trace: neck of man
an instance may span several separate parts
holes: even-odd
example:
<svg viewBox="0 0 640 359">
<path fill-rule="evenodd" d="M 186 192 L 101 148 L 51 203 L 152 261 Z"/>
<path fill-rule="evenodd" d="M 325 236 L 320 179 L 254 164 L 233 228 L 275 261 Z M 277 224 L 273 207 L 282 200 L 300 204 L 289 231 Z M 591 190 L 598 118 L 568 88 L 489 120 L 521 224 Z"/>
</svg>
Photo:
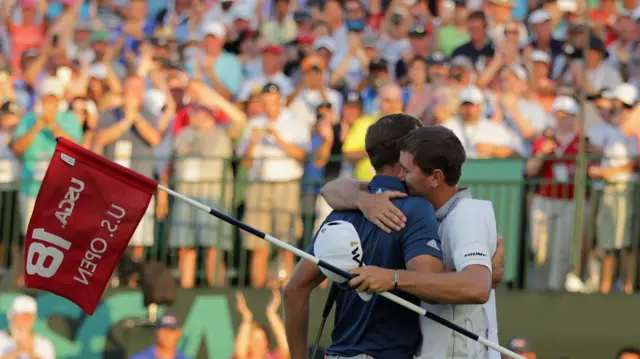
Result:
<svg viewBox="0 0 640 359">
<path fill-rule="evenodd" d="M 169 348 L 165 348 L 158 346 L 156 346 L 156 357 L 160 358 L 161 359 L 174 359 L 175 357 L 175 349 Z"/>
<path fill-rule="evenodd" d="M 481 37 L 476 39 L 472 39 L 472 44 L 475 49 L 479 49 L 483 47 L 487 41 L 487 39 L 486 35 L 484 35 Z"/>
<path fill-rule="evenodd" d="M 263 71 L 266 76 L 270 78 L 274 76 L 279 72 L 278 69 L 267 68 L 263 68 Z"/>
<path fill-rule="evenodd" d="M 436 192 L 432 197 L 427 199 L 433 204 L 435 210 L 437 211 L 453 197 L 455 196 L 459 189 L 455 186 L 450 186 L 445 184 L 443 188 Z"/>
<path fill-rule="evenodd" d="M 473 116 L 475 117 L 471 117 L 463 119 L 465 125 L 470 126 L 476 125 L 480 120 L 480 116 Z"/>
</svg>

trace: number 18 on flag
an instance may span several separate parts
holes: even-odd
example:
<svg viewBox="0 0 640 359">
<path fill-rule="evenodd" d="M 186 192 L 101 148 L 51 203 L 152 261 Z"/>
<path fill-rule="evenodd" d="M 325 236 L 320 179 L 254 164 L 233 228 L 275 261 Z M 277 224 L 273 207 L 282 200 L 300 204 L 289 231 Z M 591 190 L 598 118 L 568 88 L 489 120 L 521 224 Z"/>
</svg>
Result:
<svg viewBox="0 0 640 359">
<path fill-rule="evenodd" d="M 59 138 L 57 146 L 42 183 L 28 227 L 25 246 L 25 283 L 28 288 L 44 290 L 66 298 L 75 303 L 88 314 L 93 314 L 120 258 L 126 249 L 129 241 L 143 216 L 157 187 L 156 182 L 89 151 L 63 138 Z"/>
</svg>

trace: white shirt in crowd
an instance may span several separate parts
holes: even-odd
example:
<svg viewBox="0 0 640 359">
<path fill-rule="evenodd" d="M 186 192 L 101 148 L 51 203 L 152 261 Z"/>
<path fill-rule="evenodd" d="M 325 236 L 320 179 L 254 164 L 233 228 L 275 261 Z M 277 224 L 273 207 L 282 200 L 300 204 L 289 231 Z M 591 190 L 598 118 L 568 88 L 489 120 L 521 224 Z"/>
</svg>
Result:
<svg viewBox="0 0 640 359">
<path fill-rule="evenodd" d="M 36 355 L 41 359 L 55 359 L 55 350 L 53 344 L 47 339 L 37 334 L 34 334 L 34 350 Z M 11 353 L 15 350 L 17 346 L 16 342 L 8 333 L 4 331 L 0 331 L 0 356 L 4 356 Z M 33 359 L 25 355 L 19 355 L 16 359 Z"/>
<path fill-rule="evenodd" d="M 258 87 L 261 88 L 269 82 L 276 84 L 278 86 L 283 97 L 286 97 L 294 91 L 294 84 L 288 77 L 281 72 L 279 72 L 271 76 L 264 75 L 263 73 L 248 80 L 243 81 L 243 84 L 239 92 L 238 97 L 239 102 L 248 100 L 253 90 Z"/>
<path fill-rule="evenodd" d="M 462 189 L 435 213 L 439 224 L 438 233 L 440 237 L 444 264 L 447 269 L 459 272 L 471 265 L 480 265 L 492 269 L 491 259 L 497 248 L 497 227 L 493 207 L 490 201 L 472 199 L 470 190 Z M 422 347 L 418 359 L 466 358 L 473 359 L 483 358 L 488 359 L 500 359 L 500 354 L 492 350 L 487 351 L 484 346 L 445 327 L 425 317 L 420 317 L 423 337 Z M 498 334 L 495 290 L 491 290 L 490 298 L 485 304 L 469 305 L 436 304 L 422 303 L 423 308 L 491 341 L 498 342 Z"/>
<path fill-rule="evenodd" d="M 467 125 L 460 117 L 455 117 L 442 124 L 452 130 L 462 143 L 465 149 L 468 158 L 479 158 L 480 155 L 476 152 L 476 147 L 478 143 L 483 143 L 508 147 L 524 156 L 526 153 L 523 145 L 522 138 L 518 136 L 511 130 L 503 124 L 483 118 L 473 125 Z"/>
<path fill-rule="evenodd" d="M 265 134 L 259 142 L 254 147 L 252 166 L 249 175 L 249 181 L 284 182 L 298 180 L 303 176 L 303 162 L 290 158 L 278 144 L 272 135 Z M 253 129 L 265 130 L 269 127 L 273 127 L 284 141 L 300 148 L 309 154 L 311 147 L 310 130 L 307 124 L 295 117 L 287 110 L 283 108 L 277 120 L 270 122 L 266 116 L 260 116 L 249 120 L 237 149 L 237 155 L 243 156 L 248 148 L 251 140 Z"/>
<path fill-rule="evenodd" d="M 301 120 L 304 119 L 310 129 L 312 125 L 316 123 L 316 109 L 323 101 L 320 91 L 306 89 L 301 91 L 297 97 L 292 102 L 289 106 L 290 111 L 294 117 Z M 325 88 L 325 92 L 328 102 L 331 103 L 335 116 L 336 121 L 340 119 L 340 110 L 342 107 L 342 97 L 339 92 L 330 88 Z"/>
<path fill-rule="evenodd" d="M 603 152 L 603 158 L 600 165 L 604 169 L 615 167 L 625 166 L 631 162 L 636 154 L 637 146 L 636 139 L 627 136 L 617 127 L 608 122 L 603 122 L 590 129 L 587 133 L 590 143 L 602 148 Z M 633 173 L 619 173 L 612 179 L 615 181 L 624 182 L 634 180 L 638 177 Z M 595 187 L 601 189 L 605 185 L 602 182 L 594 183 Z"/>
</svg>

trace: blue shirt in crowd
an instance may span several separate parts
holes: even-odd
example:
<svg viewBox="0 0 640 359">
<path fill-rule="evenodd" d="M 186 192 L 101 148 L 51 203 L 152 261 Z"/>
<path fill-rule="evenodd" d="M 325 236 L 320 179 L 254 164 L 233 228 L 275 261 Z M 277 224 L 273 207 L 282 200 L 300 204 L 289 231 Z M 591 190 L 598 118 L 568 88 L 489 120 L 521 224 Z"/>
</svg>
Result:
<svg viewBox="0 0 640 359">
<path fill-rule="evenodd" d="M 421 343 L 421 334 L 418 314 L 375 294 L 370 301 L 363 301 L 353 289 L 342 290 L 336 300 L 335 324 L 332 334 L 332 343 L 326 350 L 325 354 L 348 357 L 366 354 L 378 359 L 412 359 Z M 406 263 L 412 258 L 422 255 L 430 255 L 442 260 L 442 256 L 434 208 L 427 200 L 417 197 L 408 197 L 392 201 L 407 216 L 407 226 L 399 232 L 386 233 L 367 220 L 360 211 L 333 211 L 324 222 L 340 220 L 351 223 L 358 232 L 363 248 L 363 264 L 393 269 L 406 269 Z M 376 175 L 369 184 L 369 192 L 376 193 L 387 191 L 407 191 L 403 182 L 393 177 Z M 417 297 L 403 293 L 397 294 L 418 306 L 420 302 Z M 315 242 L 315 237 L 307 251 L 312 254 Z"/>
<path fill-rule="evenodd" d="M 312 193 L 318 196 L 323 183 L 325 175 L 325 171 L 324 167 L 317 167 L 314 163 L 314 155 L 322 145 L 324 141 L 323 137 L 317 134 L 312 136 L 311 143 L 312 146 L 310 154 L 311 158 L 305 165 L 302 189 L 302 193 Z"/>
<path fill-rule="evenodd" d="M 132 359 L 160 359 L 160 358 L 156 356 L 155 352 L 156 348 L 156 346 L 154 345 L 138 353 L 131 358 Z M 176 350 L 176 355 L 175 353 L 174 359 L 191 359 L 185 355 L 178 350 Z"/>
</svg>

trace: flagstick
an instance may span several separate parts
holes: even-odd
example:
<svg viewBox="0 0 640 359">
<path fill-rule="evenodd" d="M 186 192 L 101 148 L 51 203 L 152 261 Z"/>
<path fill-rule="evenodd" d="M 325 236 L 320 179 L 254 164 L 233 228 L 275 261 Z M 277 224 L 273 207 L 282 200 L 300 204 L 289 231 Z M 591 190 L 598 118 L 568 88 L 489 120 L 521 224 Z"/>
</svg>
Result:
<svg viewBox="0 0 640 359">
<path fill-rule="evenodd" d="M 254 228 L 213 208 L 207 206 L 159 184 L 158 189 L 163 191 L 176 198 L 184 201 L 191 205 L 216 217 L 230 224 L 271 243 L 283 249 L 287 250 L 304 259 L 311 261 L 319 266 L 328 270 L 349 280 L 354 278 L 354 275 L 323 261 L 312 255 L 281 240 Z M 525 359 L 525 358 L 487 339 L 465 329 L 402 298 L 389 292 L 383 292 L 378 294 L 414 312 L 426 317 L 479 343 L 515 359 Z"/>
</svg>

